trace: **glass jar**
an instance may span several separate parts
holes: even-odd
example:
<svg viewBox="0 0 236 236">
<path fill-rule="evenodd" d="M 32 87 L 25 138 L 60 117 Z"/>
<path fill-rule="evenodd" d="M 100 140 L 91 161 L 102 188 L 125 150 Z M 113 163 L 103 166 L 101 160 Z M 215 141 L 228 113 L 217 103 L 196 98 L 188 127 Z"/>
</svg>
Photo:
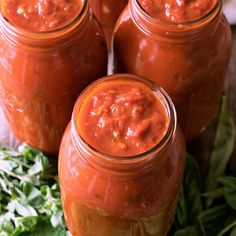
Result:
<svg viewBox="0 0 236 236">
<path fill-rule="evenodd" d="M 77 18 L 65 27 L 54 31 L 44 32 L 33 32 L 15 27 L 6 20 L 2 14 L 0 17 L 0 66 L 1 101 L 4 112 L 11 129 L 15 135 L 21 142 L 25 142 L 45 152 L 52 154 L 58 152 L 60 142 L 64 131 L 70 119 L 74 104 L 79 94 L 86 86 L 97 78 L 106 75 L 107 61 L 107 51 L 104 36 L 96 20 L 93 18 L 91 9 L 89 5 L 89 1 L 85 0 L 81 11 Z"/>
<path fill-rule="evenodd" d="M 156 235 L 166 235 L 172 222 L 174 212 L 176 207 L 183 174 L 185 158 L 185 148 L 184 139 L 181 132 L 176 123 L 176 116 L 174 106 L 167 94 L 153 83 L 138 77 L 126 74 L 119 74 L 103 78 L 95 82 L 86 89 L 79 97 L 75 105 L 71 121 L 66 130 L 61 143 L 59 155 L 59 177 L 62 195 L 62 200 L 65 214 L 66 224 L 73 236 L 102 236 L 106 235 L 119 236 L 123 235 L 130 236 L 136 236 L 143 235 L 147 236 Z M 79 120 L 81 107 L 89 96 L 91 96 L 93 89 L 100 87 L 104 88 L 107 82 L 116 81 L 118 79 L 127 80 L 131 83 L 138 81 L 147 85 L 151 92 L 155 95 L 156 99 L 160 99 L 169 119 L 165 134 L 158 144 L 151 149 L 142 154 L 134 156 L 112 156 L 99 151 L 87 143 L 81 135 L 77 121 Z"/>
<path fill-rule="evenodd" d="M 121 12 L 127 4 L 129 0 L 90 0 L 93 11 L 95 15 L 99 21 L 102 26 L 106 38 L 108 50 L 109 49 L 111 48 L 111 39 L 114 26 Z"/>
<path fill-rule="evenodd" d="M 184 133 L 186 140 L 192 139 L 198 136 L 210 123 L 218 111 L 225 80 L 231 49 L 231 32 L 230 27 L 225 17 L 222 12 L 222 1 L 218 0 L 211 11 L 198 19 L 181 23 L 170 22 L 152 17 L 143 9 L 138 0 L 130 0 L 127 8 L 119 19 L 115 27 L 113 44 L 114 56 L 113 61 L 114 65 L 113 72 L 127 72 L 143 76 L 156 82 L 159 86 L 163 87 L 173 100 L 176 108 L 179 123 Z"/>
</svg>

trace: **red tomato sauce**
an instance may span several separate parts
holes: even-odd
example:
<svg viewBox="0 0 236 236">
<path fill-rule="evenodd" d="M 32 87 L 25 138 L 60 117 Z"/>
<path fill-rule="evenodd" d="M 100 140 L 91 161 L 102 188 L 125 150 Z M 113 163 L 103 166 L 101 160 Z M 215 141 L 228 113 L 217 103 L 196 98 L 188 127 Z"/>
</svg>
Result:
<svg viewBox="0 0 236 236">
<path fill-rule="evenodd" d="M 139 2 L 144 4 L 144 0 L 130 0 L 127 8 L 124 10 L 119 18 L 115 27 L 113 41 L 113 73 L 130 73 L 142 76 L 151 80 L 164 89 L 171 96 L 176 108 L 178 117 L 178 121 L 184 133 L 185 137 L 188 141 L 197 137 L 210 123 L 218 111 L 221 97 L 224 87 L 224 83 L 231 51 L 231 32 L 230 27 L 225 17 L 222 13 L 221 1 L 211 0 L 199 1 L 193 0 L 183 1 L 179 1 L 182 5 L 177 7 L 177 0 L 172 1 L 170 6 L 171 14 L 175 12 L 180 18 L 174 17 L 172 20 L 166 16 L 167 9 L 163 7 L 160 11 L 155 13 L 155 18 L 151 15 L 140 6 Z M 153 10 L 156 3 L 166 3 L 170 0 L 157 1 L 145 0 Z M 195 13 L 190 13 L 186 15 L 185 11 L 192 9 Z M 210 4 L 209 7 L 202 7 L 203 3 Z M 194 20 L 197 11 L 200 18 Z M 193 8 L 194 4 L 198 5 L 197 9 Z M 185 7 L 181 7 L 185 3 Z M 144 9 L 148 8 L 148 4 Z"/>
<path fill-rule="evenodd" d="M 164 0 L 166 1 L 160 0 L 139 0 L 140 3 L 145 10 L 151 15 L 156 18 L 173 22 L 181 22 L 190 21 L 198 18 L 208 13 L 215 6 L 216 2 L 216 0 Z"/>
<path fill-rule="evenodd" d="M 80 8 L 75 4 L 84 3 L 80 13 L 71 11 L 67 17 L 77 14 L 80 14 L 76 19 L 65 27 L 56 31 L 36 32 L 31 30 L 27 30 L 11 25 L 1 14 L 0 21 L 0 96 L 1 104 L 10 127 L 17 139 L 43 151 L 50 154 L 57 154 L 63 133 L 70 119 L 76 99 L 82 90 L 96 79 L 105 75 L 107 71 L 107 51 L 104 36 L 100 27 L 97 21 L 93 16 L 88 0 L 64 0 L 57 0 L 57 4 L 74 4 L 73 9 Z M 37 1 L 31 3 L 25 0 L 20 1 L 12 0 L 8 0 L 4 3 L 28 3 L 27 8 Z M 39 30 L 32 23 L 36 22 L 36 18 L 32 18 L 27 23 L 29 27 L 34 27 L 34 30 Z M 41 26 L 48 21 L 39 21 Z M 48 30 L 53 29 L 46 25 Z"/>
<path fill-rule="evenodd" d="M 79 113 L 78 124 L 82 137 L 92 146 L 98 150 L 104 153 L 117 156 L 131 156 L 140 154 L 145 152 L 157 145 L 164 136 L 168 128 L 169 122 L 165 109 L 161 101 L 157 99 L 147 86 L 139 82 L 131 82 L 123 80 L 125 81 L 115 81 L 106 83 L 93 90 L 82 105 Z"/>
<path fill-rule="evenodd" d="M 66 225 L 73 236 L 165 236 L 170 228 L 177 202 L 183 174 L 185 158 L 185 147 L 182 133 L 178 127 L 173 104 L 164 92 L 152 83 L 139 77 L 126 74 L 118 74 L 102 78 L 88 86 L 86 90 L 82 92 L 75 104 L 71 121 L 65 132 L 60 146 L 58 170 Z M 138 156 L 130 156 L 144 151 L 148 151 Z M 123 144 L 119 146 L 120 141 L 126 145 L 123 150 Z M 118 120 L 123 124 L 119 127 Z M 114 131 L 117 138 L 113 139 Z M 113 155 L 103 155 L 109 152 Z M 133 132 L 128 133 L 129 127 Z M 101 126 L 98 119 L 102 119 Z M 147 150 L 155 145 L 153 149 Z M 146 127 L 147 122 L 150 128 Z M 85 139 L 89 144 L 85 143 Z"/>
<path fill-rule="evenodd" d="M 36 32 L 40 32 L 51 31 L 61 28 L 67 25 L 75 19 L 79 14 L 82 8 L 83 4 L 83 0 L 5 0 L 4 5 L 4 15 L 12 25 L 29 30 Z"/>
</svg>

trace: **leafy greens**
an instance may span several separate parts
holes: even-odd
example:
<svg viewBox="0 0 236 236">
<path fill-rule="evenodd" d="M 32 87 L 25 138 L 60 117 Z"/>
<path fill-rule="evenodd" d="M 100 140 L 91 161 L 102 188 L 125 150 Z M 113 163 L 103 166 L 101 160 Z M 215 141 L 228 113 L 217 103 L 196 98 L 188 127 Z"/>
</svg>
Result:
<svg viewBox="0 0 236 236">
<path fill-rule="evenodd" d="M 175 217 L 173 229 L 173 236 L 236 236 L 236 175 L 233 169 L 228 168 L 230 158 L 233 152 L 235 143 L 235 129 L 234 124 L 228 115 L 225 110 L 226 99 L 223 97 L 222 107 L 216 133 L 213 150 L 210 156 L 208 175 L 205 181 L 201 176 L 194 158 L 188 154 L 187 156 L 185 172 L 183 184 Z"/>
<path fill-rule="evenodd" d="M 64 223 L 63 213 L 60 195 L 60 191 L 57 179 L 51 174 L 51 167 L 47 158 L 43 153 L 26 145 L 20 145 L 18 152 L 5 147 L 0 147 L 0 236 L 26 236 L 24 235 L 33 236 L 40 235 L 51 236 L 62 236 L 66 235 L 66 229 Z"/>
</svg>

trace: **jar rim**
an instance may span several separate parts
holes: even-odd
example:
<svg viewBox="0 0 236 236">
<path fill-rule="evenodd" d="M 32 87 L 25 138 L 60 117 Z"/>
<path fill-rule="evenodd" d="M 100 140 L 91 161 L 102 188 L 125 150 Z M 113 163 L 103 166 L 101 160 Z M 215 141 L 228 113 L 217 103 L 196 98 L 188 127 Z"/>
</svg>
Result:
<svg viewBox="0 0 236 236">
<path fill-rule="evenodd" d="M 218 14 L 222 8 L 222 0 L 216 0 L 216 2 L 212 9 L 205 14 L 195 19 L 187 21 L 179 22 L 175 22 L 162 19 L 151 16 L 144 8 L 140 2 L 138 1 L 140 0 L 131 0 L 130 3 L 130 4 L 134 3 L 132 4 L 138 9 L 145 19 L 151 23 L 152 22 L 161 26 L 168 27 L 181 30 L 187 27 L 194 27 L 195 25 L 199 25 L 199 23 L 204 22 L 208 19 L 212 17 L 213 14 L 217 12 Z"/>
<path fill-rule="evenodd" d="M 172 101 L 168 94 L 160 87 L 158 86 L 152 81 L 142 77 L 130 74 L 115 74 L 103 77 L 97 80 L 88 86 L 79 96 L 75 104 L 74 109 L 72 115 L 71 123 L 73 136 L 72 139 L 75 146 L 77 146 L 75 142 L 79 141 L 85 149 L 93 153 L 97 157 L 109 162 L 115 161 L 120 164 L 129 164 L 139 162 L 148 159 L 156 153 L 161 151 L 170 141 L 172 137 L 176 130 L 177 124 L 176 110 Z M 162 138 L 154 147 L 141 154 L 130 156 L 117 156 L 104 153 L 98 150 L 91 145 L 84 139 L 80 133 L 76 120 L 76 115 L 78 115 L 81 104 L 82 106 L 83 97 L 87 92 L 98 84 L 102 82 L 107 82 L 117 80 L 117 79 L 124 80 L 132 80 L 146 84 L 155 93 L 161 96 L 162 102 L 166 109 L 166 113 L 169 119 L 168 126 L 164 136 Z"/>
<path fill-rule="evenodd" d="M 89 5 L 89 0 L 83 0 L 83 6 L 80 11 L 78 15 L 71 21 L 67 24 L 54 30 L 46 31 L 33 31 L 18 27 L 12 24 L 8 21 L 6 17 L 4 17 L 3 10 L 3 3 L 1 4 L 0 9 L 0 22 L 7 27 L 10 31 L 20 35 L 25 36 L 27 35 L 27 37 L 34 38 L 38 40 L 41 39 L 47 39 L 57 37 L 57 35 L 61 35 L 62 32 L 66 32 L 71 31 L 71 27 L 73 30 L 77 25 L 77 24 L 81 19 L 84 15 Z"/>
</svg>

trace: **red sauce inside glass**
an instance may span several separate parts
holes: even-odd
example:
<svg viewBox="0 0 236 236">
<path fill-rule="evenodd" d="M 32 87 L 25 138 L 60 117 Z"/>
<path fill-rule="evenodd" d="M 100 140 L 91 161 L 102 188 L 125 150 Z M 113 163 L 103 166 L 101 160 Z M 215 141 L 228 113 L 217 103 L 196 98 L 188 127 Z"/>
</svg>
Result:
<svg viewBox="0 0 236 236">
<path fill-rule="evenodd" d="M 208 13 L 215 6 L 216 2 L 216 0 L 164 0 L 166 1 L 160 0 L 139 0 L 139 2 L 145 10 L 145 11 L 151 15 L 155 18 L 169 21 L 174 22 L 184 22 L 193 20 L 198 18 Z"/>
<path fill-rule="evenodd" d="M 117 156 L 126 156 L 137 155 L 145 152 L 154 147 L 164 136 L 168 128 L 169 120 L 164 107 L 161 101 L 157 99 L 156 95 L 150 91 L 147 86 L 139 82 L 133 82 L 125 81 L 118 81 L 108 82 L 93 90 L 82 105 L 79 113 L 78 122 L 78 126 L 85 141 L 98 150 L 104 153 Z"/>
<path fill-rule="evenodd" d="M 61 28 L 67 25 L 75 19 L 79 14 L 82 8 L 83 4 L 83 0 L 5 0 L 4 5 L 4 15 L 12 25 L 29 30 L 36 32 L 40 32 L 51 31 Z"/>
<path fill-rule="evenodd" d="M 129 73 L 142 76 L 153 81 L 164 89 L 169 94 L 175 105 L 178 117 L 178 121 L 187 141 L 196 138 L 210 123 L 218 111 L 221 98 L 224 87 L 224 83 L 231 51 L 231 32 L 230 27 L 226 19 L 222 13 L 221 1 L 212 0 L 130 0 L 128 6 L 122 13 L 118 20 L 114 31 L 113 44 L 113 73 Z"/>
<path fill-rule="evenodd" d="M 178 198 L 178 194 L 182 180 L 185 157 L 185 147 L 182 134 L 176 123 L 176 118 L 173 104 L 164 92 L 152 83 L 139 77 L 126 74 L 118 74 L 100 79 L 89 86 L 79 97 L 74 107 L 72 118 L 65 132 L 60 146 L 58 170 L 66 223 L 68 228 L 73 236 L 145 236 L 163 236 L 167 234 L 172 221 Z"/>
<path fill-rule="evenodd" d="M 82 90 L 96 79 L 105 75 L 107 71 L 107 51 L 104 36 L 100 27 L 97 21 L 93 16 L 89 4 L 89 0 L 18 0 L 3 0 L 0 18 L 0 81 L 1 91 L 0 95 L 3 109 L 11 130 L 20 142 L 25 142 L 32 146 L 52 155 L 57 154 L 63 133 L 70 119 L 74 104 L 76 99 Z M 50 24 L 55 20 L 59 21 L 55 24 Z"/>
</svg>

